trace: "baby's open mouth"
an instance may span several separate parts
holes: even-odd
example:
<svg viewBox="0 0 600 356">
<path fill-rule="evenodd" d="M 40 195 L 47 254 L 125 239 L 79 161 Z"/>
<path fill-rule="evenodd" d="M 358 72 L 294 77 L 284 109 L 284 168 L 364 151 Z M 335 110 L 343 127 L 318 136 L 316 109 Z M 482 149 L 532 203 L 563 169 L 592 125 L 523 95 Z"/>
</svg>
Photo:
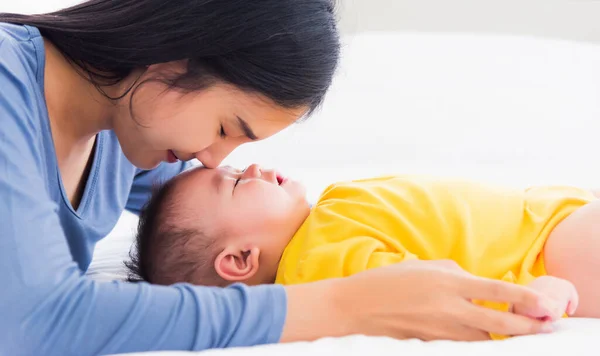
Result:
<svg viewBox="0 0 600 356">
<path fill-rule="evenodd" d="M 284 179 L 281 175 L 277 174 L 276 177 L 276 178 L 278 185 L 281 185 L 283 183 Z"/>
</svg>

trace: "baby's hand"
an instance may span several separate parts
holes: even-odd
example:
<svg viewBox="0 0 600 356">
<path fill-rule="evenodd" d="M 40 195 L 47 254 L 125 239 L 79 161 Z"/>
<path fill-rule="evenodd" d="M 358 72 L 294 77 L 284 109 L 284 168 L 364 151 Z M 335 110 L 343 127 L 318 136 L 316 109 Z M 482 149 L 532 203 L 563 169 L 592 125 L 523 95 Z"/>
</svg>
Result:
<svg viewBox="0 0 600 356">
<path fill-rule="evenodd" d="M 534 280 L 529 286 L 539 292 L 547 296 L 551 304 L 535 308 L 525 308 L 515 305 L 512 311 L 516 314 L 538 319 L 544 321 L 555 321 L 561 318 L 565 313 L 570 316 L 574 313 L 577 308 L 579 300 L 578 294 L 573 284 L 566 280 L 549 276 L 543 276 Z"/>
</svg>

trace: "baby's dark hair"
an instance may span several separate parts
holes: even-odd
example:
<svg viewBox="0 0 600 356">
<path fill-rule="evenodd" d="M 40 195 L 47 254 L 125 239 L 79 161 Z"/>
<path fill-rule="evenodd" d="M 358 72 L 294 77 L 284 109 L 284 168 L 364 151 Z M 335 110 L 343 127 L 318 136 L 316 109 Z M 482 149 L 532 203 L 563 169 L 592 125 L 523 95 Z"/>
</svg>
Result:
<svg viewBox="0 0 600 356">
<path fill-rule="evenodd" d="M 128 281 L 133 282 L 145 281 L 153 284 L 168 285 L 179 283 L 189 283 L 213 286 L 224 286 L 228 283 L 218 275 L 214 267 L 214 262 L 219 252 L 218 236 L 212 236 L 198 226 L 202 225 L 201 218 L 197 219 L 200 223 L 186 224 L 190 220 L 181 216 L 182 210 L 177 208 L 177 194 L 175 190 L 177 179 L 172 179 L 162 184 L 155 186 L 151 197 L 140 213 L 135 245 L 130 252 L 130 261 L 124 261 L 128 271 Z"/>
</svg>

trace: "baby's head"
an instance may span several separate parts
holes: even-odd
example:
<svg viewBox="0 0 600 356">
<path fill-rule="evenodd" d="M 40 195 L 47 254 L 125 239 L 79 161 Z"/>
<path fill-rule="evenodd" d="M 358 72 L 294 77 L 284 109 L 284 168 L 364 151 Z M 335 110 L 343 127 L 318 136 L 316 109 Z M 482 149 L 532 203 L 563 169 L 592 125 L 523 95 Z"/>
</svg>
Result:
<svg viewBox="0 0 600 356">
<path fill-rule="evenodd" d="M 140 216 L 135 249 L 127 266 L 130 270 L 130 281 L 143 280 L 156 284 L 167 285 L 182 282 L 204 285 L 223 286 L 236 282 L 251 284 L 273 283 L 281 255 L 292 237 L 307 217 L 310 210 L 303 187 L 299 182 L 281 177 L 276 171 L 262 169 L 255 164 L 242 171 L 227 167 L 208 169 L 199 167 L 188 170 L 161 186 L 153 195 Z"/>
</svg>

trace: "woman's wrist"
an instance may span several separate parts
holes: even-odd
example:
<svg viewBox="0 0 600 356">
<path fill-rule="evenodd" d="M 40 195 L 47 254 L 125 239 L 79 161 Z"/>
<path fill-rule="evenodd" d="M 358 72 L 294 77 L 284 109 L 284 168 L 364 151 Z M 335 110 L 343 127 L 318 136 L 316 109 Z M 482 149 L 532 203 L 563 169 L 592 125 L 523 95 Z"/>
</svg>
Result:
<svg viewBox="0 0 600 356">
<path fill-rule="evenodd" d="M 351 335 L 359 332 L 356 328 L 360 307 L 346 305 L 348 299 L 343 289 L 343 284 L 349 281 L 338 279 L 328 280 L 305 284 L 286 286 L 287 300 L 287 315 L 282 335 L 280 342 L 311 341 L 325 337 L 335 337 Z"/>
</svg>

